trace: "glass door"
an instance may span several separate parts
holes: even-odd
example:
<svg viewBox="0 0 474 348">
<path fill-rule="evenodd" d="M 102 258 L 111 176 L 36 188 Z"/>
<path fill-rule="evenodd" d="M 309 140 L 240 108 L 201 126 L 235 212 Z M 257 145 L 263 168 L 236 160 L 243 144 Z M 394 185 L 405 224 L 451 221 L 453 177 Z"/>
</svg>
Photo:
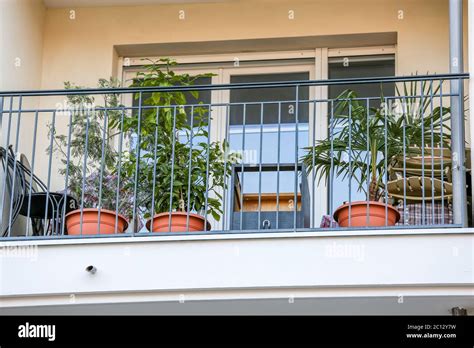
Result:
<svg viewBox="0 0 474 348">
<path fill-rule="evenodd" d="M 312 98 L 312 87 L 289 87 L 234 89 L 224 93 L 224 102 L 229 103 L 228 114 L 228 138 L 231 151 L 239 153 L 242 161 L 233 169 L 228 215 L 230 229 L 235 230 L 241 229 L 250 230 L 285 228 L 306 228 L 304 218 L 305 200 L 310 200 L 308 191 L 303 189 L 309 185 L 301 174 L 303 169 L 299 164 L 299 158 L 303 155 L 304 147 L 309 146 L 311 103 L 307 102 Z M 224 74 L 224 82 L 229 83 L 245 83 L 291 81 L 297 81 L 313 79 L 313 65 L 287 67 L 268 67 L 229 69 Z"/>
</svg>

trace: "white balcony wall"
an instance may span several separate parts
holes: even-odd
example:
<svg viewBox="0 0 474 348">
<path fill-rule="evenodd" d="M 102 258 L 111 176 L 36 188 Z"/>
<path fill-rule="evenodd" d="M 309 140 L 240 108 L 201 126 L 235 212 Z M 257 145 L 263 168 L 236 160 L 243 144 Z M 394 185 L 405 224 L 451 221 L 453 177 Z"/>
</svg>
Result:
<svg viewBox="0 0 474 348">
<path fill-rule="evenodd" d="M 467 296 L 474 307 L 473 248 L 472 229 L 457 230 L 381 231 L 332 232 L 172 237 L 97 238 L 77 241 L 38 241 L 22 244 L 24 249 L 12 247 L 14 242 L 0 243 L 2 254 L 0 260 L 0 307 L 25 306 L 162 301 L 195 300 L 308 297 L 350 297 L 367 296 L 375 298 L 392 296 L 396 302 L 398 296 Z M 92 275 L 85 270 L 89 266 L 96 266 L 97 272 Z"/>
</svg>

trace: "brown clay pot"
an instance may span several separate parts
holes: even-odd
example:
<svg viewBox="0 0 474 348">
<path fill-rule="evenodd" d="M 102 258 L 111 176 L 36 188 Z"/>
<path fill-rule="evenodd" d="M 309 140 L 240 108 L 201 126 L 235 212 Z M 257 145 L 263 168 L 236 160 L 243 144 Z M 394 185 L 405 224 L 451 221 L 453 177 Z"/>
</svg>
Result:
<svg viewBox="0 0 474 348">
<path fill-rule="evenodd" d="M 369 209 L 367 209 L 367 201 L 355 201 L 350 204 L 351 208 L 351 212 L 350 213 L 351 217 L 349 226 L 349 202 L 337 208 L 333 215 L 334 219 L 338 222 L 339 226 L 344 227 L 369 227 L 386 226 L 385 215 L 385 203 L 373 201 L 369 201 Z M 387 226 L 393 226 L 400 220 L 400 213 L 392 206 L 388 203 L 387 208 Z M 367 210 L 369 210 L 368 221 L 368 225 L 367 222 Z"/>
<path fill-rule="evenodd" d="M 82 210 L 82 235 L 111 234 L 118 233 L 122 233 L 128 228 L 128 223 L 125 217 L 119 214 L 118 213 L 117 225 L 115 229 L 116 219 L 116 213 L 113 211 L 105 209 L 100 209 L 100 231 L 98 227 L 99 215 L 99 209 L 91 208 L 86 208 Z M 81 235 L 81 210 L 77 209 L 67 214 L 65 218 L 68 235 Z"/>
<path fill-rule="evenodd" d="M 146 222 L 146 226 L 149 231 L 156 232 L 195 232 L 204 231 L 205 219 L 203 216 L 193 213 L 189 213 L 189 229 L 187 223 L 187 217 L 188 213 L 184 212 L 171 212 L 171 224 L 169 227 L 169 219 L 170 213 L 166 212 L 157 214 L 151 219 Z M 207 230 L 211 229 L 210 223 L 207 221 Z M 150 228 L 153 221 L 152 230 Z"/>
</svg>

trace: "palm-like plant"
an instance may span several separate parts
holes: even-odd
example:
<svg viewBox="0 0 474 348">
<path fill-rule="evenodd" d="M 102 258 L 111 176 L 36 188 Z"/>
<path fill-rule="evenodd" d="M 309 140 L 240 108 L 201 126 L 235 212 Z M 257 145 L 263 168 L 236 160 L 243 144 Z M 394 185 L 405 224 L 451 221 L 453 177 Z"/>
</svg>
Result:
<svg viewBox="0 0 474 348">
<path fill-rule="evenodd" d="M 379 201 L 384 193 L 384 180 L 387 176 L 389 168 L 395 164 L 404 152 L 408 156 L 418 153 L 424 148 L 432 144 L 441 145 L 445 148 L 449 148 L 450 129 L 447 124 L 450 118 L 450 109 L 446 107 L 434 106 L 432 96 L 437 94 L 441 85 L 434 87 L 432 83 L 422 82 L 419 91 L 417 82 L 403 83 L 403 93 L 396 87 L 397 96 L 389 98 L 381 96 L 379 107 L 368 107 L 366 99 L 358 98 L 356 93 L 351 90 L 346 90 L 337 97 L 330 123 L 329 137 L 325 140 L 317 141 L 314 146 L 306 148 L 307 153 L 301 158 L 309 171 L 315 170 L 320 182 L 324 177 L 326 181 L 332 176 L 355 179 L 358 185 L 358 191 L 363 191 L 366 195 L 368 200 Z"/>
</svg>

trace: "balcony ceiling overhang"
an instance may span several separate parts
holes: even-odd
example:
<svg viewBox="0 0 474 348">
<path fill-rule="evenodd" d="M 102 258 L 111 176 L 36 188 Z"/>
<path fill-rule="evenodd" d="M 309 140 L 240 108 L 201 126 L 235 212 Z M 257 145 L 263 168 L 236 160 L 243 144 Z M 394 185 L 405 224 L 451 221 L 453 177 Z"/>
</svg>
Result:
<svg viewBox="0 0 474 348">
<path fill-rule="evenodd" d="M 235 0 L 99 0 L 101 1 L 95 0 L 44 0 L 44 3 L 47 8 L 57 8 L 80 7 L 92 7 L 115 6 L 133 6 L 142 5 L 165 4 L 192 3 L 213 3 L 230 2 Z"/>
</svg>

